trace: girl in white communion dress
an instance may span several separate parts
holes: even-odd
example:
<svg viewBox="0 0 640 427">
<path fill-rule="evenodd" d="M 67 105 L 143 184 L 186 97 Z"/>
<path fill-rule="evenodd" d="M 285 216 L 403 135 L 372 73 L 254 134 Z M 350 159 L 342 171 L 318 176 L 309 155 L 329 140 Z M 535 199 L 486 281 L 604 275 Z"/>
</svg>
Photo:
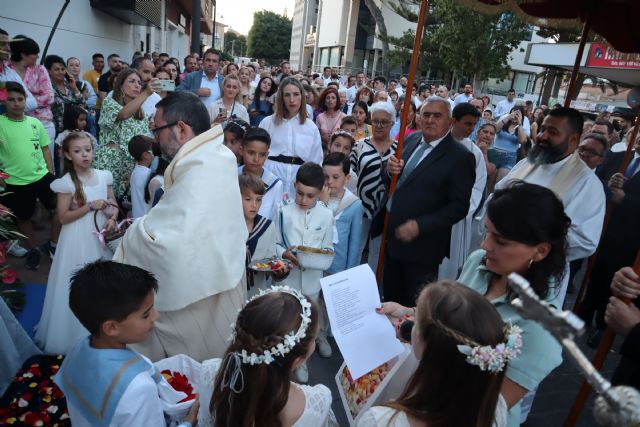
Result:
<svg viewBox="0 0 640 427">
<path fill-rule="evenodd" d="M 330 390 L 325 385 L 308 386 L 295 384 L 291 380 L 295 369 L 307 360 L 315 349 L 315 340 L 319 328 L 317 307 L 301 293 L 285 286 L 275 286 L 263 291 L 249 301 L 239 314 L 232 331 L 231 343 L 222 359 L 212 359 L 203 363 L 203 382 L 213 388 L 211 392 L 200 390 L 201 408 L 199 416 L 199 425 L 220 427 L 224 426 L 299 427 L 338 427 L 337 422 L 331 408 L 332 399 Z"/>
<path fill-rule="evenodd" d="M 411 341 L 414 353 L 421 362 L 399 398 L 382 406 L 376 406 L 363 413 L 357 422 L 357 427 L 445 427 L 456 426 L 479 427 L 505 427 L 507 419 L 507 408 L 505 400 L 500 396 L 500 389 L 508 361 L 518 355 L 522 343 L 518 326 L 506 327 L 499 314 L 490 302 L 480 294 L 471 289 L 452 281 L 441 281 L 425 286 L 419 297 L 416 309 L 408 308 L 392 302 L 384 303 L 379 312 L 388 315 L 392 320 L 413 317 L 415 322 L 411 334 Z"/>
</svg>

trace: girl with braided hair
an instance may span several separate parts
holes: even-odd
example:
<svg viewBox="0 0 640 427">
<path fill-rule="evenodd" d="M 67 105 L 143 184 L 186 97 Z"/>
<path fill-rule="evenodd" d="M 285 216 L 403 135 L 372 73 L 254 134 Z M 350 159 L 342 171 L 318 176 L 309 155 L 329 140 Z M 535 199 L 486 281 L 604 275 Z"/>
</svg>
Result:
<svg viewBox="0 0 640 427">
<path fill-rule="evenodd" d="M 418 298 L 416 308 L 407 308 L 393 302 L 384 303 L 379 312 L 387 314 L 391 319 L 405 319 L 411 316 L 415 321 L 411 334 L 412 347 L 419 364 L 399 398 L 382 406 L 376 406 L 365 412 L 358 421 L 357 427 L 407 427 L 411 426 L 448 427 L 452 426 L 471 427 L 491 427 L 495 418 L 497 426 L 504 426 L 506 422 L 506 402 L 499 396 L 506 366 L 510 359 L 517 356 L 520 343 L 517 329 L 507 328 L 497 311 L 490 302 L 477 292 L 453 281 L 440 281 L 424 287 Z M 502 352 L 496 350 L 501 345 L 505 346 Z"/>
<path fill-rule="evenodd" d="M 294 370 L 306 361 L 315 350 L 315 339 L 319 330 L 317 306 L 300 292 L 285 286 L 273 286 L 251 299 L 240 312 L 232 331 L 231 342 L 222 360 L 213 365 L 205 361 L 203 365 L 205 370 L 217 370 L 211 397 L 201 391 L 202 408 L 209 408 L 207 416 L 199 418 L 200 425 L 212 425 L 216 427 L 279 427 L 283 426 L 304 427 L 337 427 L 337 422 L 331 408 L 332 397 L 328 388 L 321 384 L 314 386 L 299 385 L 292 382 Z"/>
</svg>

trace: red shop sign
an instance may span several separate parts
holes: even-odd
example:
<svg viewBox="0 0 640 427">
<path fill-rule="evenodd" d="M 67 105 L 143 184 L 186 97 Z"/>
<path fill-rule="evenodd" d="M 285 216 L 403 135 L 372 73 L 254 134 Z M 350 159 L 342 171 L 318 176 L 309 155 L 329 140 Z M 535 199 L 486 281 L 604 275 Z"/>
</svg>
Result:
<svg viewBox="0 0 640 427">
<path fill-rule="evenodd" d="M 622 53 L 617 51 L 610 46 L 602 43 L 592 43 L 586 65 L 589 67 L 614 68 L 623 69 L 640 69 L 640 54 L 636 53 Z"/>
</svg>

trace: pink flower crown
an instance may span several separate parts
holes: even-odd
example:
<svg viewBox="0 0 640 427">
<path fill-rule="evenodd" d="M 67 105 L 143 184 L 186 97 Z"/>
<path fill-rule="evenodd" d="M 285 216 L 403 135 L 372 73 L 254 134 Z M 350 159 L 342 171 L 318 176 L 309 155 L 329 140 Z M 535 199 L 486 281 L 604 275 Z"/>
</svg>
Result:
<svg viewBox="0 0 640 427">
<path fill-rule="evenodd" d="M 466 359 L 467 363 L 478 366 L 483 371 L 488 371 L 495 373 L 502 371 L 510 360 L 516 358 L 519 354 L 522 346 L 521 329 L 515 325 L 511 325 L 506 331 L 506 341 L 495 346 L 483 346 L 477 345 L 473 346 L 465 345 L 458 345 L 457 347 L 459 352 L 467 356 Z"/>
<path fill-rule="evenodd" d="M 478 366 L 482 371 L 488 371 L 492 373 L 497 373 L 502 371 L 506 366 L 509 361 L 515 358 L 520 354 L 520 350 L 522 346 L 522 332 L 521 328 L 515 325 L 511 325 L 505 329 L 505 334 L 506 338 L 505 342 L 500 343 L 495 346 L 481 345 L 466 337 L 454 330 L 446 326 L 439 321 L 434 320 L 433 323 L 455 340 L 464 344 L 457 345 L 458 351 L 466 356 L 466 362 L 472 365 Z"/>
</svg>

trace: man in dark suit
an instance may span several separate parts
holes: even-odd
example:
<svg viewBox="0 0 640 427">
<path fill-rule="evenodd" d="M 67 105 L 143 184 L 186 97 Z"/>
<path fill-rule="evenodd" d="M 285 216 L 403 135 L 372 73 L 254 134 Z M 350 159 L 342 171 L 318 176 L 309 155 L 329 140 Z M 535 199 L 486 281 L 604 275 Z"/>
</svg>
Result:
<svg viewBox="0 0 640 427">
<path fill-rule="evenodd" d="M 399 175 L 398 184 L 392 197 L 386 204 L 389 215 L 383 282 L 385 300 L 412 306 L 421 287 L 437 278 L 438 267 L 444 257 L 449 255 L 452 226 L 464 217 L 469 209 L 471 193 L 475 180 L 475 159 L 472 153 L 454 140 L 449 131 L 451 120 L 451 106 L 445 98 L 433 96 L 426 99 L 419 111 L 419 116 L 422 132 L 416 132 L 407 138 L 401 161 L 391 157 L 383 174 L 383 180 L 389 181 L 391 175 Z"/>
<path fill-rule="evenodd" d="M 189 73 L 176 89 L 176 91 L 189 91 L 197 95 L 207 107 L 221 97 L 222 93 L 222 84 L 224 77 L 218 74 L 220 62 L 220 53 L 213 49 L 208 49 L 203 56 L 203 70 Z"/>
<path fill-rule="evenodd" d="M 612 385 L 628 385 L 640 390 L 640 278 L 631 267 L 624 267 L 616 272 L 611 283 L 611 290 L 614 296 L 610 300 L 607 306 L 605 316 L 606 323 L 620 336 L 625 338 L 620 348 L 621 360 L 611 379 Z M 628 305 L 624 303 L 622 299 L 629 299 L 633 303 Z"/>
<path fill-rule="evenodd" d="M 637 223 L 640 216 L 640 162 L 640 136 L 635 142 L 635 152 L 624 174 L 618 172 L 624 156 L 624 152 L 611 153 L 597 171 L 598 176 L 605 184 L 605 190 L 608 201 L 613 204 L 613 211 L 607 228 L 602 237 L 599 254 L 593 269 L 584 299 L 580 305 L 579 316 L 589 324 L 594 314 L 596 315 L 596 324 L 601 331 L 605 327 L 604 318 L 606 306 L 610 296 L 609 285 L 615 272 L 625 266 L 632 265 L 640 248 L 640 228 Z M 596 345 L 599 340 L 598 334 L 594 334 L 589 345 Z"/>
</svg>

